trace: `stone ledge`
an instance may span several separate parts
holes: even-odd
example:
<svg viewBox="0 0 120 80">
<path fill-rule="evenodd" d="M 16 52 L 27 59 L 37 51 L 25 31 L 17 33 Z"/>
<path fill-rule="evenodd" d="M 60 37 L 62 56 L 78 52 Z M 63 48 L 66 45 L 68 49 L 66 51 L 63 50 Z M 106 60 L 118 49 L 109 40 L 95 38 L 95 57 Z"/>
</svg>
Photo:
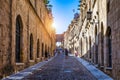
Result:
<svg viewBox="0 0 120 80">
<path fill-rule="evenodd" d="M 106 70 L 112 70 L 112 67 L 105 67 Z"/>
<path fill-rule="evenodd" d="M 100 68 L 104 68 L 104 66 L 100 66 Z"/>
<path fill-rule="evenodd" d="M 16 63 L 17 66 L 21 66 L 25 64 L 23 63 Z"/>
<path fill-rule="evenodd" d="M 40 60 L 40 58 L 35 58 L 38 60 Z"/>
<path fill-rule="evenodd" d="M 75 58 L 88 69 L 94 77 L 96 77 L 97 80 L 114 80 L 112 78 L 98 69 L 94 66 L 92 65 L 90 65 L 90 63 L 80 58 Z"/>
<path fill-rule="evenodd" d="M 33 60 L 29 60 L 29 62 L 34 63 L 32 62 L 36 62 Z"/>
</svg>

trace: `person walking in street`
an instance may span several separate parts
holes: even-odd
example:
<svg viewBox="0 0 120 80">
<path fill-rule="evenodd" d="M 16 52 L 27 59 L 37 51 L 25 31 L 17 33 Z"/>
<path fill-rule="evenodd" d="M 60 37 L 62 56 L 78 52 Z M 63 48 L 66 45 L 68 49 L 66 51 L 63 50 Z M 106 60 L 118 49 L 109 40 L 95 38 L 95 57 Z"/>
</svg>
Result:
<svg viewBox="0 0 120 80">
<path fill-rule="evenodd" d="M 65 57 L 67 60 L 68 56 L 68 51 L 69 50 L 65 49 Z"/>
</svg>

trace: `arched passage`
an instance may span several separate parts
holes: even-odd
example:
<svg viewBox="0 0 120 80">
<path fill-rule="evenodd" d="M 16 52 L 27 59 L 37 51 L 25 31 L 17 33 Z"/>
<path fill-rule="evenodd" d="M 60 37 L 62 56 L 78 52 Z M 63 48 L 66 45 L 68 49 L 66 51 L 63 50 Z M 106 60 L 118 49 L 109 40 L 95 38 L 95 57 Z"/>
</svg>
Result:
<svg viewBox="0 0 120 80">
<path fill-rule="evenodd" d="M 22 62 L 23 53 L 22 50 L 22 41 L 23 33 L 23 29 L 22 20 L 20 15 L 18 15 L 16 19 L 16 46 L 15 49 L 16 55 L 15 59 L 16 57 L 16 62 Z"/>
<path fill-rule="evenodd" d="M 30 60 L 33 60 L 33 35 L 31 33 L 30 38 Z"/>
</svg>

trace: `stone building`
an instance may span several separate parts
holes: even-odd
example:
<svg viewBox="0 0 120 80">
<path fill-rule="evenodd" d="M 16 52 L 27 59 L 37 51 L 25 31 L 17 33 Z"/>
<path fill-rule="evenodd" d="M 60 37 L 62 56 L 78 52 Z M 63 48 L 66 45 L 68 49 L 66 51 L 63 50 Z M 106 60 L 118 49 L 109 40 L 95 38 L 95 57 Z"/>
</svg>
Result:
<svg viewBox="0 0 120 80">
<path fill-rule="evenodd" d="M 74 16 L 73 20 L 72 20 L 70 25 L 69 25 L 67 30 L 64 35 L 64 45 L 65 43 L 64 47 L 68 49 L 70 52 L 74 54 L 75 51 L 79 51 L 78 50 L 79 43 L 78 45 L 79 40 L 78 42 L 79 36 L 79 27 L 80 29 L 79 24 L 79 14 L 77 13 L 75 13 Z"/>
<path fill-rule="evenodd" d="M 80 52 L 82 56 L 80 57 L 82 57 L 93 64 L 97 67 L 99 68 L 110 75 L 112 75 L 111 68 L 111 64 L 108 60 L 109 53 L 107 50 L 109 49 L 109 46 L 107 46 L 108 44 L 108 40 L 106 34 L 108 29 L 107 22 L 107 9 L 106 11 L 107 7 L 106 8 L 107 3 L 106 0 L 81 0 L 80 9 L 80 18 L 82 23 L 79 37 L 80 45 L 81 51 Z M 111 59 L 111 58 L 109 59 L 110 61 Z"/>
<path fill-rule="evenodd" d="M 45 5 L 44 0 L 0 0 L 0 9 L 0 78 L 2 78 L 2 77 L 13 73 L 23 69 L 34 64 L 43 60 L 49 56 L 53 56 L 53 51 L 55 48 L 55 29 L 51 26 L 53 22 L 53 18 L 51 12 L 51 10 L 47 8 L 46 3 Z"/>
<path fill-rule="evenodd" d="M 67 35 L 70 37 L 73 37 L 74 34 L 73 33 L 74 32 L 76 33 L 76 35 L 79 35 L 78 39 L 76 40 L 79 45 L 78 48 L 79 56 L 88 61 L 94 65 L 98 68 L 111 76 L 116 80 L 120 80 L 120 69 L 119 60 L 120 54 L 119 56 L 120 44 L 119 45 L 120 38 L 119 32 L 120 34 L 119 24 L 120 16 L 119 18 L 120 8 L 119 4 L 120 2 L 119 0 L 80 0 L 80 14 L 78 22 L 80 24 L 76 25 L 78 26 L 78 31 L 76 32 L 77 26 L 76 29 L 71 28 L 66 31 L 67 32 L 69 32 L 73 34 L 71 35 Z M 68 40 L 69 43 L 71 43 L 73 42 Z M 73 32 L 71 32 L 69 31 L 72 30 L 74 31 Z M 71 45 L 67 46 L 70 47 L 70 46 Z M 75 48 L 75 46 L 72 47 Z"/>
<path fill-rule="evenodd" d="M 67 30 L 66 32 L 65 30 L 64 37 L 64 48 L 67 48 L 69 51 L 69 30 Z"/>
<path fill-rule="evenodd" d="M 120 59 L 120 42 L 119 44 L 120 40 L 120 24 L 119 26 L 120 20 L 120 0 L 107 0 L 107 28 L 108 26 L 107 30 L 106 35 L 105 34 L 107 41 L 107 45 L 105 46 L 109 48 L 107 48 L 107 54 L 108 52 L 107 57 L 108 55 L 107 60 L 108 62 L 110 63 L 106 65 L 111 66 L 113 78 L 116 80 L 120 80 L 120 61 L 119 63 Z"/>
</svg>

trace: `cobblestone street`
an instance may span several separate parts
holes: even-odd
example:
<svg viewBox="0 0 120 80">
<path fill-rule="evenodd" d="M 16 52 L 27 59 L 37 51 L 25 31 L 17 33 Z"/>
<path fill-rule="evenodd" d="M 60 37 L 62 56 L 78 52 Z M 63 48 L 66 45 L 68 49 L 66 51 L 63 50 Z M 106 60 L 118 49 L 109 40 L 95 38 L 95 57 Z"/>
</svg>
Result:
<svg viewBox="0 0 120 80">
<path fill-rule="evenodd" d="M 23 79 L 24 80 L 96 80 L 96 78 L 92 76 L 92 74 L 81 64 L 72 56 L 70 56 L 66 59 L 64 55 L 62 54 L 58 54 L 55 58 L 43 66 L 37 70 L 33 72 L 34 73 L 30 75 Z"/>
</svg>

